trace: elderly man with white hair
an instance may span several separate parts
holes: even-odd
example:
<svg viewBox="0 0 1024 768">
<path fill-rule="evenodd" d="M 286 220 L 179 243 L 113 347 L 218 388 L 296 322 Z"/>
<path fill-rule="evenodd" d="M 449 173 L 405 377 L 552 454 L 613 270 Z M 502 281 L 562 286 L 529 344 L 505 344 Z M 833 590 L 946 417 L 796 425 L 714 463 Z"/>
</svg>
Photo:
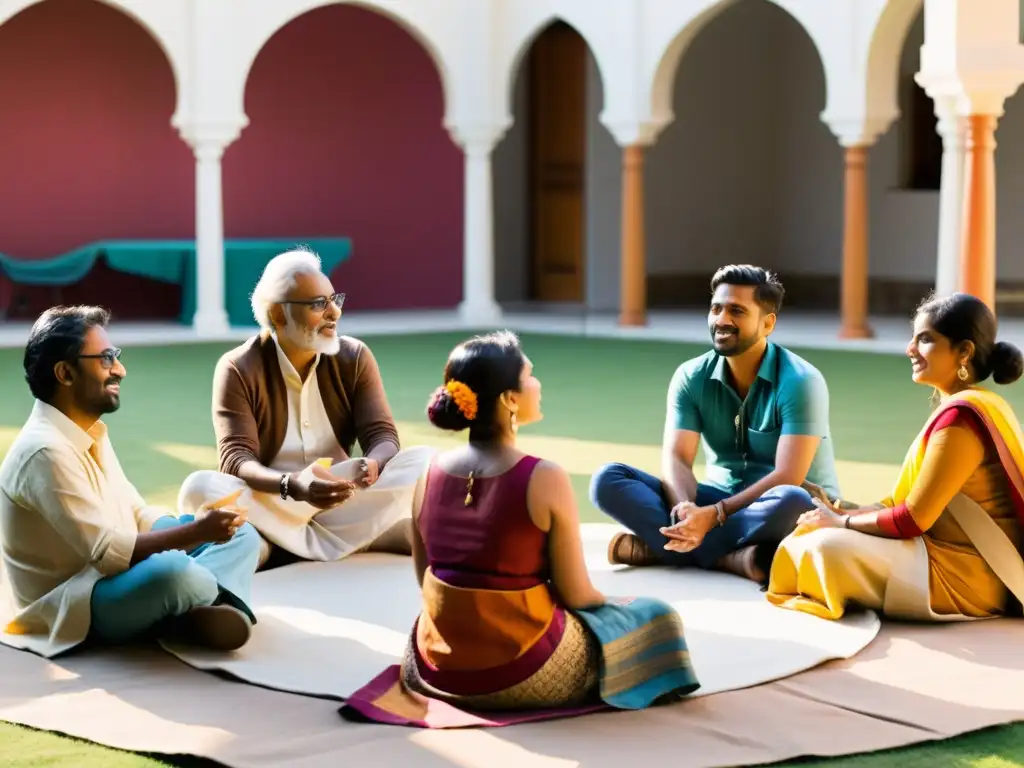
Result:
<svg viewBox="0 0 1024 768">
<path fill-rule="evenodd" d="M 260 561 L 263 566 L 272 552 L 268 542 L 298 558 L 319 561 L 337 560 L 362 549 L 411 555 L 411 508 L 417 481 L 428 465 L 433 450 L 422 446 L 402 450 L 376 360 L 365 342 L 336 333 L 345 295 L 335 292 L 315 253 L 299 249 L 281 254 L 268 263 L 252 295 L 252 308 L 262 332 L 221 357 L 214 374 L 212 413 L 219 454 L 219 472 L 200 470 L 185 480 L 179 498 L 180 513 L 190 513 L 237 490 L 243 491 L 239 504 L 247 508 L 249 520 L 265 539 Z M 357 440 L 363 456 L 349 458 Z"/>
</svg>

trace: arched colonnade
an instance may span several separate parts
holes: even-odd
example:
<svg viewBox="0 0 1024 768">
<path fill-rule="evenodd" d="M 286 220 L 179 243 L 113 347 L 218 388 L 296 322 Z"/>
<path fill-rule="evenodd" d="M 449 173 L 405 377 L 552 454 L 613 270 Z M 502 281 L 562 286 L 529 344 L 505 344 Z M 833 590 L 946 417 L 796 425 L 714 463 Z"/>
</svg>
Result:
<svg viewBox="0 0 1024 768">
<path fill-rule="evenodd" d="M 430 4 L 417 0 L 361 0 L 355 4 L 389 19 L 417 42 L 434 68 L 441 96 L 440 123 L 462 154 L 461 311 L 467 322 L 488 326 L 501 318 L 495 294 L 495 194 L 492 155 L 514 124 L 516 81 L 536 41 L 555 23 L 571 27 L 584 42 L 599 77 L 602 105 L 598 118 L 621 152 L 618 266 L 619 317 L 623 326 L 646 323 L 648 299 L 645 212 L 645 157 L 674 120 L 673 89 L 692 43 L 711 22 L 741 0 L 706 0 L 604 4 L 583 0 L 454 0 Z M 1024 79 L 1024 58 L 1019 41 L 1020 8 L 1016 0 L 788 0 L 769 0 L 799 24 L 817 51 L 825 86 L 824 107 L 819 116 L 841 146 L 844 159 L 841 291 L 842 335 L 852 337 L 868 336 L 869 233 L 867 167 L 868 150 L 900 116 L 898 70 L 908 30 L 925 7 L 925 38 L 917 81 L 933 99 L 944 146 L 936 279 L 940 291 L 960 287 L 995 303 L 995 198 L 994 131 L 1005 102 Z M 293 21 L 332 3 L 327 0 L 251 0 L 245 3 L 195 3 L 184 0 L 102 0 L 146 29 L 166 58 L 175 87 L 174 110 L 167 118 L 194 153 L 195 227 L 199 268 L 195 327 L 202 335 L 215 336 L 228 329 L 223 300 L 224 199 L 222 157 L 252 127 L 246 110 L 249 79 L 268 43 Z M 30 9 L 39 0 L 14 0 L 0 8 L 0 27 Z"/>
</svg>

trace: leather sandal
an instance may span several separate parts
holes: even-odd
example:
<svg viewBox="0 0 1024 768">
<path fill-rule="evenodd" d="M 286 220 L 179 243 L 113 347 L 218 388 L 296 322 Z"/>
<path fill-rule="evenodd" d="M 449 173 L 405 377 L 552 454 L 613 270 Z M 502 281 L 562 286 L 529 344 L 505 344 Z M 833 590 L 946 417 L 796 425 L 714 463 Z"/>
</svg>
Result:
<svg viewBox="0 0 1024 768">
<path fill-rule="evenodd" d="M 633 566 L 643 566 L 657 564 L 660 560 L 643 541 L 633 533 L 621 532 L 613 536 L 609 544 L 607 556 L 610 564 L 619 564 Z"/>
<path fill-rule="evenodd" d="M 763 586 L 767 585 L 775 548 L 769 545 L 759 544 L 747 546 L 723 556 L 716 565 L 719 569 L 750 580 Z"/>
</svg>

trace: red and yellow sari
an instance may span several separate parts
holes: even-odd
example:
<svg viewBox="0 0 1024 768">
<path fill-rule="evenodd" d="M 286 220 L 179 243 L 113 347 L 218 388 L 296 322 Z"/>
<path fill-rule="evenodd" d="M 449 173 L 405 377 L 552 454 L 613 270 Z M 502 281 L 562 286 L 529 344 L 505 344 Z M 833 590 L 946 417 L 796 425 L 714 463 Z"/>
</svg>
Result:
<svg viewBox="0 0 1024 768">
<path fill-rule="evenodd" d="M 1019 422 L 1004 399 L 987 390 L 973 389 L 945 398 L 926 423 L 907 453 L 892 496 L 884 501 L 877 521 L 885 537 L 841 528 L 799 529 L 782 542 L 773 562 L 767 598 L 774 605 L 837 620 L 851 604 L 876 610 L 895 618 L 941 621 L 989 618 L 1005 614 L 1012 594 L 1024 596 L 1024 563 L 1019 554 L 1024 518 L 1024 440 Z"/>
</svg>

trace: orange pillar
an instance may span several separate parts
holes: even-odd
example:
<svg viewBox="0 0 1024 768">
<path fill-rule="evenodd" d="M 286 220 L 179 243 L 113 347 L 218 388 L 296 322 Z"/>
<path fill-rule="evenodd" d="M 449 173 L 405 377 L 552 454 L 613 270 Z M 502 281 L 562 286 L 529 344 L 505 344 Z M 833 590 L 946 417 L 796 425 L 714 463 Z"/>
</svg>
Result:
<svg viewBox="0 0 1024 768">
<path fill-rule="evenodd" d="M 981 299 L 994 311 L 996 286 L 996 228 L 995 143 L 996 116 L 975 114 L 968 118 L 967 125 L 964 194 L 963 243 L 960 266 L 960 290 Z"/>
<path fill-rule="evenodd" d="M 637 143 L 625 147 L 623 151 L 621 261 L 621 284 L 619 324 L 623 326 L 642 326 L 646 324 L 646 279 L 643 180 L 643 147 Z"/>
<path fill-rule="evenodd" d="M 841 322 L 840 337 L 847 339 L 869 338 L 874 335 L 868 324 L 868 221 L 867 146 L 860 145 L 847 147 L 845 153 L 844 230 L 841 287 Z"/>
</svg>

